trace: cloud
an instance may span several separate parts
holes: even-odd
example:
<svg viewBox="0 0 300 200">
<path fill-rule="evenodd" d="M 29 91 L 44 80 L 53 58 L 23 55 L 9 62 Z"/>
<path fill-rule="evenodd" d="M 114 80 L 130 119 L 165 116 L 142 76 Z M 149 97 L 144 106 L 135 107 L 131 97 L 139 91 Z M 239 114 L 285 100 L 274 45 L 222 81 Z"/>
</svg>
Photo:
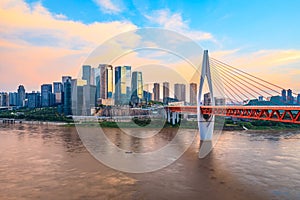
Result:
<svg viewBox="0 0 300 200">
<path fill-rule="evenodd" d="M 114 1 L 114 3 L 110 0 L 94 0 L 94 1 L 100 8 L 103 12 L 111 14 L 117 14 L 121 12 L 123 10 L 120 7 L 120 5 L 117 5 Z"/>
<path fill-rule="evenodd" d="M 212 56 L 219 60 L 227 61 L 237 66 L 242 66 L 245 68 L 249 68 L 261 70 L 269 70 L 276 67 L 285 66 L 300 62 L 300 50 L 292 49 L 265 49 L 251 52 L 239 49 L 235 49 L 231 50 L 219 51 L 212 52 Z"/>
<path fill-rule="evenodd" d="M 2 38 L 6 38 L 9 40 L 22 40 L 30 44 L 39 45 L 43 45 L 45 41 L 45 46 L 58 46 L 62 47 L 79 49 L 89 48 L 104 41 L 114 35 L 120 32 L 131 30 L 137 27 L 130 22 L 126 21 L 116 21 L 105 23 L 96 22 L 89 24 L 85 24 L 81 22 L 63 19 L 54 14 L 51 13 L 39 3 L 30 6 L 22 1 L 16 0 L 20 4 L 2 4 L 0 8 L 0 13 L 3 20 L 0 21 L 1 32 L 0 33 Z"/>
<path fill-rule="evenodd" d="M 193 30 L 189 27 L 189 23 L 187 20 L 183 20 L 183 19 L 180 13 L 172 13 L 167 9 L 162 9 L 164 10 L 159 10 L 153 11 L 150 15 L 146 14 L 144 15 L 149 21 L 162 27 L 168 29 L 176 31 L 187 36 L 188 37 L 192 38 L 194 40 L 199 41 L 208 40 L 216 42 L 216 41 L 211 33 L 200 31 Z"/>
<path fill-rule="evenodd" d="M 85 24 L 81 22 L 67 19 L 64 15 L 51 13 L 40 3 L 29 4 L 21 0 L 11 1 L 7 0 L 0 1 L 0 13 L 1 17 L 0 24 L 0 57 L 1 61 L 0 65 L 1 71 L 0 78 L 1 82 L 0 86 L 0 90 L 15 90 L 15 87 L 22 82 L 27 85 L 30 90 L 34 90 L 39 89 L 41 83 L 50 83 L 54 80 L 60 80 L 60 76 L 66 74 L 77 76 L 75 71 L 79 71 L 80 66 L 83 62 L 85 57 L 97 46 L 118 33 L 136 29 L 137 27 L 129 21 L 96 22 L 89 24 Z"/>
</svg>

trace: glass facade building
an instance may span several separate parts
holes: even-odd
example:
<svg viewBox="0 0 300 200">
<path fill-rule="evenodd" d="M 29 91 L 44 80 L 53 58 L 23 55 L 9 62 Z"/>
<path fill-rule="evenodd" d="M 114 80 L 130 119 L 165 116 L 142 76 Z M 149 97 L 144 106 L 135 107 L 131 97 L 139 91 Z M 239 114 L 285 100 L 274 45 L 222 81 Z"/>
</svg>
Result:
<svg viewBox="0 0 300 200">
<path fill-rule="evenodd" d="M 131 92 L 131 66 L 117 66 L 119 67 L 115 67 L 115 104 L 119 105 L 122 104 L 129 104 L 130 100 Z"/>
</svg>

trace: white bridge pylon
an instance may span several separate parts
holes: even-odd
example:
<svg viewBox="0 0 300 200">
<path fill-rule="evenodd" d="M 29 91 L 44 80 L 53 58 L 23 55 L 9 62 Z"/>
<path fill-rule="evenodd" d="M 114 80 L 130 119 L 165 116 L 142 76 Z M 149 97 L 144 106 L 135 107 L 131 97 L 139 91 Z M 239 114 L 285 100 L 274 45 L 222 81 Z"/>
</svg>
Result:
<svg viewBox="0 0 300 200">
<path fill-rule="evenodd" d="M 204 116 L 201 112 L 200 108 L 202 99 L 203 92 L 203 88 L 205 81 L 206 80 L 207 80 L 209 91 L 211 102 L 211 106 L 215 106 L 214 94 L 213 91 L 212 80 L 209 62 L 208 50 L 204 50 L 200 80 L 198 93 L 197 104 L 197 114 L 198 126 L 200 133 L 200 140 L 203 141 L 210 141 L 212 140 L 214 127 L 215 117 L 214 115 L 208 116 Z"/>
</svg>

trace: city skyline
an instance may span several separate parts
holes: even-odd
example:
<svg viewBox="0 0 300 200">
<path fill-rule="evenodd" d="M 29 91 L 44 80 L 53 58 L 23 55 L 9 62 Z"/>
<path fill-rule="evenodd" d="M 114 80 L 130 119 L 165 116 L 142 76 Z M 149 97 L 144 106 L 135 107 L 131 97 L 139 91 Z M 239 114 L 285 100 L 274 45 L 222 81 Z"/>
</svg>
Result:
<svg viewBox="0 0 300 200">
<path fill-rule="evenodd" d="M 152 27 L 165 28 L 186 35 L 203 47 L 210 50 L 211 56 L 258 76 L 263 74 L 265 79 L 286 88 L 291 87 L 295 92 L 300 92 L 300 84 L 297 80 L 300 75 L 299 67 L 300 61 L 299 38 L 300 28 L 289 24 L 296 24 L 300 14 L 297 9 L 300 5 L 299 1 L 291 1 L 287 3 L 283 1 L 272 1 L 271 6 L 269 1 L 259 1 L 243 2 L 235 1 L 217 2 L 203 1 L 199 2 L 165 1 L 130 2 L 116 1 L 90 1 L 73 3 L 67 2 L 58 2 L 46 0 L 41 2 L 29 0 L 20 0 L 12 2 L 8 0 L 3 0 L 0 4 L 0 10 L 3 17 L 0 21 L 2 27 L 0 47 L 2 51 L 0 69 L 0 91 L 10 91 L 15 90 L 16 85 L 21 84 L 26 85 L 28 90 L 38 90 L 38 86 L 45 82 L 58 81 L 60 77 L 56 74 L 65 74 L 75 77 L 90 52 L 104 41 L 121 32 L 146 27 Z M 127 63 L 133 65 L 140 59 L 139 55 L 132 55 L 132 63 Z"/>
<path fill-rule="evenodd" d="M 196 105 L 198 88 L 196 83 L 192 83 L 188 84 L 189 88 L 189 93 L 187 93 L 186 84 L 176 83 L 173 85 L 174 89 L 173 93 L 169 82 L 165 81 L 163 83 L 157 82 L 151 84 L 143 82 L 143 73 L 138 71 L 131 71 L 131 66 L 113 66 L 105 64 L 99 64 L 98 68 L 93 68 L 87 64 L 82 66 L 81 78 L 79 77 L 72 79 L 72 77 L 63 75 L 60 82 L 55 81 L 51 84 L 47 83 L 42 84 L 39 91 L 26 92 L 24 85 L 19 85 L 17 92 L 0 92 L 1 104 L 16 106 L 25 106 L 25 97 L 28 102 L 26 104 L 29 108 L 42 107 L 49 107 L 61 104 L 68 104 L 67 109 L 64 113 L 71 113 L 71 103 L 78 105 L 78 92 L 82 99 L 81 107 L 89 107 L 89 109 L 100 102 L 97 101 L 101 98 L 100 104 L 109 105 L 128 104 L 129 102 L 139 104 L 142 99 L 147 101 L 151 100 L 158 101 L 165 103 L 176 100 L 177 101 L 189 102 L 192 105 Z M 292 89 L 282 89 L 281 96 L 271 96 L 267 98 L 260 96 L 256 99 L 249 99 L 248 105 L 261 105 L 273 103 L 280 105 L 281 103 L 294 104 L 299 104 L 300 100 L 300 94 L 294 96 Z M 113 99 L 117 101 L 105 101 L 105 100 Z M 150 85 L 154 86 L 149 90 Z M 68 87 L 69 92 L 65 92 Z M 122 102 L 118 101 L 121 97 Z M 66 83 L 70 84 L 66 87 Z M 89 112 L 86 109 L 85 113 Z M 74 91 L 76 91 L 74 96 Z"/>
</svg>

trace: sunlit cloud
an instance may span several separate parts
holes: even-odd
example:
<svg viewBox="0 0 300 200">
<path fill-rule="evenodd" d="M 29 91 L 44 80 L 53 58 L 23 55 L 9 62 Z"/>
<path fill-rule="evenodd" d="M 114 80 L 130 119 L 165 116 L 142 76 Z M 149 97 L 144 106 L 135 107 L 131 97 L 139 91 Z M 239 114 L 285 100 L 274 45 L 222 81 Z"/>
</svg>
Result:
<svg viewBox="0 0 300 200">
<path fill-rule="evenodd" d="M 156 10 L 149 14 L 144 14 L 145 17 L 151 22 L 157 24 L 161 27 L 172 30 L 177 31 L 182 34 L 186 35 L 186 36 L 191 38 L 194 40 L 198 41 L 207 40 L 216 41 L 212 34 L 207 32 L 193 30 L 189 27 L 188 22 L 188 21 L 183 19 L 180 13 L 171 13 L 168 9 L 165 9 L 161 10 Z"/>
<path fill-rule="evenodd" d="M 101 11 L 103 11 L 105 13 L 116 14 L 121 12 L 122 10 L 119 3 L 118 5 L 117 3 L 110 0 L 94 0 L 95 3 L 100 7 Z"/>
<path fill-rule="evenodd" d="M 0 74 L 1 83 L 0 90 L 14 90 L 17 85 L 23 82 L 29 89 L 39 89 L 39 85 L 46 82 L 49 83 L 56 80 L 60 80 L 60 76 L 66 74 L 76 76 L 81 64 L 91 51 L 100 44 L 120 32 L 136 29 L 135 25 L 128 21 L 116 21 L 104 23 L 96 22 L 89 24 L 85 24 L 78 21 L 68 20 L 64 15 L 50 13 L 40 2 L 32 4 L 28 4 L 21 0 L 12 1 L 4 0 L 0 4 L 0 52 L 1 63 L 0 65 L 1 71 L 6 72 Z"/>
</svg>

